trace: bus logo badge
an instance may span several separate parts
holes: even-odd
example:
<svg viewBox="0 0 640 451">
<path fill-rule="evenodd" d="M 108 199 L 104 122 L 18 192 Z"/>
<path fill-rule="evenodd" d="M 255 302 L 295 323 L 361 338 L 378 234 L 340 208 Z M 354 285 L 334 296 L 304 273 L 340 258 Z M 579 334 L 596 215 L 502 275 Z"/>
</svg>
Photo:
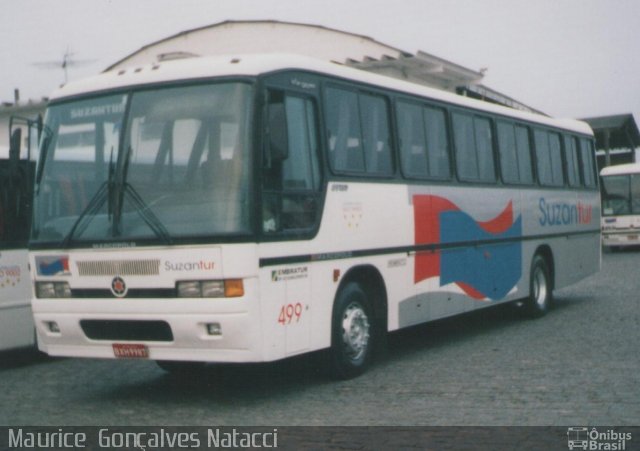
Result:
<svg viewBox="0 0 640 451">
<path fill-rule="evenodd" d="M 117 276 L 112 280 L 111 285 L 111 291 L 115 297 L 124 297 L 126 294 L 128 290 L 126 285 L 124 281 L 121 277 Z"/>
</svg>

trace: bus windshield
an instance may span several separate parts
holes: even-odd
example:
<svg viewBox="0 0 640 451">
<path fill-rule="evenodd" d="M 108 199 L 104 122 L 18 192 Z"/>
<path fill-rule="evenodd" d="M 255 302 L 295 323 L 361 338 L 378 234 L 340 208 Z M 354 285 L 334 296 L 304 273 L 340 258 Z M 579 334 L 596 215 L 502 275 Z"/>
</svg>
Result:
<svg viewBox="0 0 640 451">
<path fill-rule="evenodd" d="M 250 142 L 249 123 L 251 116 L 252 86 L 246 83 L 226 82 L 142 90 L 131 93 L 97 97 L 54 105 L 48 110 L 40 152 L 41 159 L 36 178 L 32 243 L 66 246 L 100 242 L 173 241 L 233 234 L 247 234 L 250 229 Z"/>
<path fill-rule="evenodd" d="M 622 175 L 608 175 L 602 177 L 602 208 L 603 216 L 611 216 L 636 214 L 640 214 L 640 174 L 624 174 Z"/>
</svg>

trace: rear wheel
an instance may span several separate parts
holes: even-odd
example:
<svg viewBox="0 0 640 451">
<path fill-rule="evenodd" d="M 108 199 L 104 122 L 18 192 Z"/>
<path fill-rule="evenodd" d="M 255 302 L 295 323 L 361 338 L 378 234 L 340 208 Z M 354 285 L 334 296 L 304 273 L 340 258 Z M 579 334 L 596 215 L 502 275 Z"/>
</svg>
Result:
<svg viewBox="0 0 640 451">
<path fill-rule="evenodd" d="M 375 324 L 370 305 L 365 292 L 357 283 L 351 282 L 341 289 L 336 299 L 334 307 L 332 329 L 332 344 L 328 354 L 328 362 L 330 374 L 334 377 L 341 379 L 348 379 L 362 374 L 371 363 L 373 351 L 373 339 L 375 331 Z"/>
<path fill-rule="evenodd" d="M 535 255 L 532 261 L 530 273 L 530 293 L 525 305 L 528 316 L 533 317 L 540 317 L 546 314 L 550 307 L 552 300 L 552 286 L 549 269 L 546 261 L 541 255 Z"/>
</svg>

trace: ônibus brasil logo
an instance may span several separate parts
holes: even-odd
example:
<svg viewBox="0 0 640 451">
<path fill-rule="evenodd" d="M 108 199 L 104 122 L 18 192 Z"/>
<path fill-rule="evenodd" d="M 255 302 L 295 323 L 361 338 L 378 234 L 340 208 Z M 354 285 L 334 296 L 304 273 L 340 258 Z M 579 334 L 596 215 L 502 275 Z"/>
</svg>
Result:
<svg viewBox="0 0 640 451">
<path fill-rule="evenodd" d="M 610 428 L 605 431 L 600 431 L 594 427 L 590 429 L 587 427 L 569 427 L 567 431 L 567 445 L 570 450 L 576 449 L 591 450 L 623 451 L 627 449 L 627 442 L 633 438 L 631 432 L 620 432 Z"/>
</svg>

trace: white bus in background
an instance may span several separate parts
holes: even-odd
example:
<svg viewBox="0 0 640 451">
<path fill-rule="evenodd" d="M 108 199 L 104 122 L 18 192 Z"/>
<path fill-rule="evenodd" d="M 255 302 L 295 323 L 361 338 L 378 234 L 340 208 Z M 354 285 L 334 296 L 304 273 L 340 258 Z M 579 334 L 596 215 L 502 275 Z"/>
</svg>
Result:
<svg viewBox="0 0 640 451">
<path fill-rule="evenodd" d="M 380 340 L 388 331 L 506 302 L 524 301 L 529 314 L 539 317 L 549 309 L 553 291 L 600 270 L 600 208 L 591 129 L 584 123 L 529 114 L 333 64 L 287 54 L 239 57 L 193 58 L 105 74 L 60 88 L 50 99 L 36 177 L 30 259 L 34 289 L 33 309 L 41 351 L 60 356 L 152 359 L 168 370 L 181 370 L 202 362 L 261 362 L 322 350 L 324 365 L 337 377 L 353 377 L 366 369 Z M 82 152 L 70 151 L 62 135 L 82 130 Z"/>
<path fill-rule="evenodd" d="M 17 348 L 35 346 L 35 332 L 31 309 L 32 285 L 29 273 L 27 244 L 29 231 L 31 192 L 30 184 L 33 168 L 27 157 L 11 159 L 9 148 L 0 147 L 0 351 Z"/>
<path fill-rule="evenodd" d="M 602 215 L 602 241 L 605 248 L 614 249 L 629 246 L 640 246 L 640 163 L 630 163 L 611 166 L 603 168 L 600 173 L 601 179 Z"/>
</svg>

